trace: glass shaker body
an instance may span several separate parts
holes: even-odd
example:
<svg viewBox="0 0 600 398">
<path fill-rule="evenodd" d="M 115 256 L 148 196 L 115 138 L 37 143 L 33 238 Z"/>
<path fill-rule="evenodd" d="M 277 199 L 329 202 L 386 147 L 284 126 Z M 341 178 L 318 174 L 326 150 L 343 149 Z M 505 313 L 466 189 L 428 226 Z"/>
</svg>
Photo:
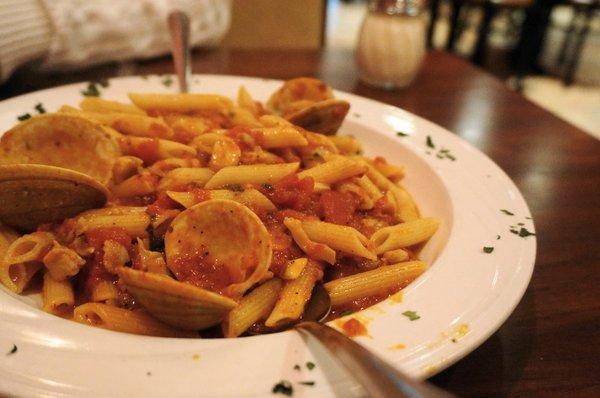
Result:
<svg viewBox="0 0 600 398">
<path fill-rule="evenodd" d="M 383 0 L 377 1 L 371 0 L 369 10 L 362 24 L 359 36 L 356 53 L 356 59 L 361 79 L 368 84 L 388 89 L 399 88 L 409 85 L 417 75 L 425 55 L 426 19 L 422 12 L 421 2 L 407 0 L 387 1 Z"/>
</svg>

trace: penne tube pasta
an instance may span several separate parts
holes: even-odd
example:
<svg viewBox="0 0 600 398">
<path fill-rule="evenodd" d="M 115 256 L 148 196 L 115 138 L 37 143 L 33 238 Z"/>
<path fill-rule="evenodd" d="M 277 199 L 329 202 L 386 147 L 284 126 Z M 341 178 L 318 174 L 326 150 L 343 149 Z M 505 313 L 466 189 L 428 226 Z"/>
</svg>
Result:
<svg viewBox="0 0 600 398">
<path fill-rule="evenodd" d="M 80 323 L 120 332 L 131 333 L 150 336 L 169 337 L 197 337 L 197 333 L 191 332 L 181 331 L 164 324 L 144 312 L 128 310 L 100 303 L 86 303 L 75 308 L 74 313 L 74 320 Z"/>
<path fill-rule="evenodd" d="M 426 264 L 421 261 L 412 261 L 398 264 L 383 266 L 367 271 L 333 280 L 324 285 L 330 296 L 332 307 L 337 307 L 351 303 L 353 301 L 361 298 L 384 294 L 384 295 L 391 294 L 403 288 L 424 272 L 426 268 Z"/>
<path fill-rule="evenodd" d="M 276 328 L 280 327 L 290 322 L 300 319 L 304 310 L 306 304 L 310 298 L 313 288 L 317 280 L 321 279 L 323 274 L 317 262 L 309 261 L 303 269 L 299 277 L 286 282 L 282 289 L 278 299 L 273 310 L 265 322 L 265 326 Z"/>
<path fill-rule="evenodd" d="M 104 113 L 82 112 L 82 116 L 102 124 L 109 126 L 122 134 L 132 136 L 156 138 L 172 139 L 174 135 L 173 130 L 162 119 L 139 114 L 127 113 Z"/>
<path fill-rule="evenodd" d="M 36 232 L 24 235 L 13 241 L 7 249 L 4 258 L 4 263 L 13 264 L 31 262 L 41 262 L 43 257 L 46 253 L 47 249 L 51 247 L 55 239 L 53 234 L 45 232 Z"/>
<path fill-rule="evenodd" d="M 58 242 L 54 241 L 52 246 L 48 252 L 43 258 L 42 260 L 48 272 L 55 281 L 63 281 L 72 276 L 76 275 L 85 264 L 85 260 L 78 255 L 75 251 L 59 244 Z"/>
<path fill-rule="evenodd" d="M 389 164 L 384 158 L 378 157 L 373 160 L 368 161 L 371 165 L 387 178 L 394 182 L 398 182 L 400 180 L 404 177 L 405 173 L 404 167 L 401 167 Z"/>
<path fill-rule="evenodd" d="M 242 334 L 251 326 L 257 322 L 265 319 L 271 312 L 278 298 L 283 284 L 280 279 L 274 278 L 262 284 L 241 299 L 238 306 L 231 310 L 225 318 L 223 325 L 223 332 L 225 337 L 236 337 Z"/>
<path fill-rule="evenodd" d="M 255 115 L 250 111 L 242 107 L 238 107 L 234 106 L 231 110 L 228 111 L 228 115 L 233 123 L 236 125 L 248 127 L 260 127 L 261 125 Z"/>
<path fill-rule="evenodd" d="M 310 257 L 314 259 L 324 261 L 330 264 L 334 264 L 336 259 L 336 254 L 333 249 L 325 244 L 312 241 L 303 228 L 302 221 L 287 216 L 284 220 L 284 225 L 287 227 L 291 234 L 293 239 L 300 248 L 302 250 Z"/>
<path fill-rule="evenodd" d="M 124 136 L 119 139 L 121 149 L 125 155 L 136 156 L 142 158 L 146 161 L 150 155 L 150 163 L 160 160 L 171 158 L 175 158 L 196 157 L 197 151 L 193 147 L 169 140 L 144 137 Z"/>
<path fill-rule="evenodd" d="M 242 85 L 238 90 L 237 100 L 238 106 L 247 110 L 251 112 L 254 116 L 258 116 L 259 112 L 259 109 L 256 103 L 252 98 L 246 88 Z"/>
<path fill-rule="evenodd" d="M 268 127 L 286 127 L 295 126 L 290 122 L 285 119 L 285 118 L 275 115 L 265 114 L 267 115 L 264 115 L 260 116 L 259 120 L 263 126 Z"/>
<path fill-rule="evenodd" d="M 429 239 L 436 231 L 439 225 L 439 220 L 434 218 L 422 218 L 391 226 L 382 228 L 377 231 L 371 236 L 371 240 L 376 247 L 376 254 L 382 254 L 389 251 L 411 246 Z"/>
<path fill-rule="evenodd" d="M 113 301 L 117 299 L 119 293 L 117 288 L 111 280 L 102 279 L 95 281 L 91 289 L 90 296 L 90 300 L 93 302 L 102 302 Z"/>
<path fill-rule="evenodd" d="M 313 191 L 318 193 L 321 192 L 326 191 L 331 189 L 331 187 L 327 184 L 326 184 L 319 182 L 315 182 L 314 184 Z"/>
<path fill-rule="evenodd" d="M 258 129 L 252 129 L 262 134 L 262 139 L 261 146 L 266 149 L 305 146 L 309 144 L 307 140 L 294 126 L 276 126 L 274 127 L 265 127 Z"/>
<path fill-rule="evenodd" d="M 409 258 L 409 254 L 406 250 L 400 249 L 394 249 L 396 250 L 391 250 L 384 253 L 382 257 L 387 264 L 393 264 L 403 262 L 408 260 Z"/>
<path fill-rule="evenodd" d="M 366 168 L 362 163 L 346 157 L 338 156 L 324 163 L 322 163 L 298 173 L 298 178 L 312 177 L 317 182 L 329 184 L 365 173 Z"/>
<path fill-rule="evenodd" d="M 133 176 L 140 170 L 143 165 L 143 160 L 133 156 L 119 156 L 116 160 L 113 166 L 113 175 L 112 180 L 114 184 L 118 184 L 129 178 Z"/>
<path fill-rule="evenodd" d="M 347 155 L 354 155 L 362 153 L 362 148 L 359 142 L 355 138 L 351 136 L 337 135 L 333 135 L 328 137 L 334 144 L 338 150 L 340 154 Z"/>
<path fill-rule="evenodd" d="M 42 297 L 43 301 L 43 305 L 42 309 L 47 312 L 60 316 L 71 316 L 73 311 L 75 301 L 73 288 L 71 282 L 67 279 L 65 279 L 58 281 L 53 278 L 49 272 L 45 272 L 43 278 Z"/>
<path fill-rule="evenodd" d="M 242 184 L 250 183 L 255 184 L 275 183 L 287 176 L 297 171 L 299 167 L 299 163 L 288 163 L 286 164 L 280 164 L 266 165 L 262 164 L 256 165 L 246 165 L 226 167 L 218 171 L 205 185 L 205 189 L 213 189 L 223 187 L 227 185 Z"/>
<path fill-rule="evenodd" d="M 233 107 L 232 101 L 224 96 L 208 94 L 160 94 L 130 93 L 128 96 L 135 105 L 146 111 L 157 111 L 183 113 L 192 113 L 198 111 L 206 110 L 227 111 Z"/>
<path fill-rule="evenodd" d="M 15 293 L 20 293 L 24 290 L 35 275 L 42 267 L 42 262 L 37 262 L 15 263 L 11 264 L 3 260 L 0 264 L 0 280 L 6 288 Z"/>
<path fill-rule="evenodd" d="M 157 187 L 157 179 L 152 175 L 147 172 L 144 173 L 136 174 L 119 183 L 112 187 L 112 192 L 115 197 L 120 198 L 124 198 L 136 196 L 141 196 L 150 194 L 156 191 Z"/>
<path fill-rule="evenodd" d="M 166 173 L 159 183 L 157 189 L 159 191 L 163 191 L 170 190 L 190 184 L 194 184 L 195 186 L 202 187 L 207 183 L 214 174 L 214 172 L 208 168 L 188 167 L 181 167 L 172 170 Z"/>
<path fill-rule="evenodd" d="M 255 189 L 246 189 L 240 192 L 222 189 L 224 190 L 214 190 L 206 191 L 206 196 L 199 196 L 192 192 L 186 192 L 166 191 L 167 195 L 172 199 L 187 208 L 208 199 L 226 199 L 235 201 L 243 204 L 248 207 L 256 213 L 265 213 L 275 211 L 276 209 L 275 205 L 265 196 L 259 191 Z"/>
<path fill-rule="evenodd" d="M 308 262 L 308 258 L 298 258 L 293 260 L 288 261 L 286 268 L 282 276 L 283 280 L 290 280 L 295 279 L 300 276 L 302 271 Z"/>
<path fill-rule="evenodd" d="M 376 260 L 377 256 L 369 247 L 369 240 L 357 230 L 351 227 L 330 223 L 318 221 L 312 221 L 306 220 L 302 222 L 302 228 L 306 233 L 309 239 L 316 242 L 324 244 L 333 249 L 338 250 L 346 254 L 366 258 L 370 260 Z"/>
<path fill-rule="evenodd" d="M 94 229 L 101 228 L 119 227 L 124 229 L 132 237 L 146 237 L 148 234 L 147 229 L 150 224 L 150 217 L 146 212 L 146 207 L 136 207 L 114 206 L 85 212 L 76 217 L 75 231 L 76 235 L 81 235 L 87 231 Z"/>
<path fill-rule="evenodd" d="M 147 115 L 144 111 L 136 106 L 115 101 L 106 100 L 101 98 L 87 97 L 80 102 L 80 108 L 84 111 L 88 112 L 105 113 L 127 113 L 141 115 Z"/>
</svg>

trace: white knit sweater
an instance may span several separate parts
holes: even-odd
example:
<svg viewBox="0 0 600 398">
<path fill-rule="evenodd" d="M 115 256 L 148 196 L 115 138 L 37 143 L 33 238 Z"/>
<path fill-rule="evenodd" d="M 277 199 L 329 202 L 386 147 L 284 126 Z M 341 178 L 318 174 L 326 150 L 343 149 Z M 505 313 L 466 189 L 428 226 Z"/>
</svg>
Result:
<svg viewBox="0 0 600 398">
<path fill-rule="evenodd" d="M 190 32 L 191 45 L 215 45 L 228 29 L 230 22 L 231 0 L 0 0 L 0 81 L 6 80 L 17 67 L 32 61 L 39 61 L 41 69 L 71 69 L 105 62 L 157 56 L 169 52 L 169 37 L 166 21 L 168 13 L 172 10 L 177 9 L 187 12 L 191 21 Z"/>
</svg>

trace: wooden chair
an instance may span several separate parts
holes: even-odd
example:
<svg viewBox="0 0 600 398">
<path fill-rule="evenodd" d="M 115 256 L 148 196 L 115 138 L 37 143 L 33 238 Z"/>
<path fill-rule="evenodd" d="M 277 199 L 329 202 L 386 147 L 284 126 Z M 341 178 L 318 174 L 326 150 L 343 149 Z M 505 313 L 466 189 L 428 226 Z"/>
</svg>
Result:
<svg viewBox="0 0 600 398">
<path fill-rule="evenodd" d="M 475 7 L 480 8 L 483 12 L 483 18 L 478 28 L 478 34 L 475 49 L 470 59 L 475 64 L 481 65 L 485 57 L 486 41 L 490 28 L 491 22 L 498 12 L 505 9 L 522 9 L 531 6 L 535 0 L 450 0 L 451 7 L 450 14 L 450 30 L 448 39 L 446 43 L 446 50 L 453 51 L 455 43 L 459 36 L 464 23 L 461 19 L 461 11 L 466 7 Z M 431 46 L 435 22 L 438 19 L 439 7 L 441 0 L 431 0 L 431 21 L 428 30 L 428 45 Z"/>
</svg>

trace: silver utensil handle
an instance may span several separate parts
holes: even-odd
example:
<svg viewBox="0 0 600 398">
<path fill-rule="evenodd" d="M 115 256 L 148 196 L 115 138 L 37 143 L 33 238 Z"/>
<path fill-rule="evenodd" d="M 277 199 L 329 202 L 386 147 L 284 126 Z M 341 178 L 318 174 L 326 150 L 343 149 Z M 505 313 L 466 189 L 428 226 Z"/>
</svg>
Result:
<svg viewBox="0 0 600 398">
<path fill-rule="evenodd" d="M 450 398 L 455 396 L 426 382 L 421 382 L 410 379 L 354 341 L 336 330 L 326 325 L 314 322 L 302 322 L 294 326 L 301 332 L 310 334 L 321 342 L 334 356 L 339 363 L 348 370 L 351 374 L 366 390 L 374 398 L 396 398 L 400 397 L 421 398 Z"/>
<path fill-rule="evenodd" d="M 168 17 L 168 24 L 171 37 L 171 48 L 176 72 L 179 84 L 179 91 L 182 93 L 187 93 L 191 74 L 190 58 L 189 39 L 190 26 L 187 14 L 181 11 L 172 11 Z"/>
</svg>

